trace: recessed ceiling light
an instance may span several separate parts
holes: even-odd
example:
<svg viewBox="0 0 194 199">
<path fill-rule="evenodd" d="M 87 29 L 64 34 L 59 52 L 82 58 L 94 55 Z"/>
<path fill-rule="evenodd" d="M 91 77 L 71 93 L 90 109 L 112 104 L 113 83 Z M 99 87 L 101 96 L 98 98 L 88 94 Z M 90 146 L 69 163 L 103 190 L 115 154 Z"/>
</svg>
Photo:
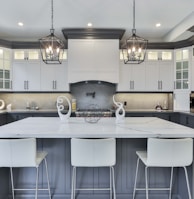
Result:
<svg viewBox="0 0 194 199">
<path fill-rule="evenodd" d="M 162 24 L 158 23 L 157 22 L 156 27 L 160 27 L 161 25 Z"/>
<path fill-rule="evenodd" d="M 23 26 L 24 24 L 22 22 L 18 22 L 18 26 Z"/>
<path fill-rule="evenodd" d="M 92 27 L 92 23 L 89 22 L 87 25 L 88 27 Z"/>
</svg>

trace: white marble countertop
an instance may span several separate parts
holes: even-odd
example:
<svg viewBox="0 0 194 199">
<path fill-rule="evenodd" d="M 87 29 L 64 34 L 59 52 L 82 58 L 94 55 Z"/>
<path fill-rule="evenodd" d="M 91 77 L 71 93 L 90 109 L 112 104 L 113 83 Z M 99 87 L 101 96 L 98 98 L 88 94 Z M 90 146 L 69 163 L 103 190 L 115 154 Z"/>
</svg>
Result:
<svg viewBox="0 0 194 199">
<path fill-rule="evenodd" d="M 21 138 L 25 137 L 46 138 L 69 138 L 73 137 L 92 138 L 103 138 L 107 137 L 124 138 L 137 138 L 160 137 L 176 138 L 181 137 L 190 137 L 194 138 L 194 129 L 181 125 L 161 119 L 154 117 L 131 117 L 125 118 L 125 123 L 121 124 L 115 124 L 115 117 L 109 118 L 102 118 L 96 123 L 88 123 L 84 121 L 84 118 L 71 117 L 68 123 L 64 123 L 57 117 L 30 117 L 25 119 L 1 126 L 0 129 L 0 138 Z"/>
</svg>

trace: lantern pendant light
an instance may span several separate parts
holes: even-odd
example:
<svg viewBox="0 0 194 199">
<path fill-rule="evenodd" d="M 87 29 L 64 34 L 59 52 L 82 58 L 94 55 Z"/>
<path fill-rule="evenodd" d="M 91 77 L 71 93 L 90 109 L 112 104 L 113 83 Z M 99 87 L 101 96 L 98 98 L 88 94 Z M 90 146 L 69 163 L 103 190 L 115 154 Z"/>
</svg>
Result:
<svg viewBox="0 0 194 199">
<path fill-rule="evenodd" d="M 132 34 L 126 41 L 125 47 L 126 48 L 122 49 L 123 59 L 125 64 L 138 64 L 142 63 L 145 59 L 146 51 L 148 42 L 149 41 L 145 39 L 136 35 L 135 22 L 135 0 L 133 0 L 133 25 Z"/>
<path fill-rule="evenodd" d="M 40 44 L 40 48 L 42 59 L 46 64 L 61 64 L 62 62 L 64 50 L 64 42 L 54 35 L 53 20 L 53 0 L 51 0 L 51 24 L 50 35 L 47 36 L 40 39 L 39 40 Z"/>
</svg>

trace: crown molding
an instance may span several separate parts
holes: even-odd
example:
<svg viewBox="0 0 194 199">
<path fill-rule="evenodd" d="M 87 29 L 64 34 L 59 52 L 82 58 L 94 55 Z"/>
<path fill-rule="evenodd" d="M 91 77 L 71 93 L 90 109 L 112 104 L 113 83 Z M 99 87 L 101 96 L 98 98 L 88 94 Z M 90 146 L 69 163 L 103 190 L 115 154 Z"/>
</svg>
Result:
<svg viewBox="0 0 194 199">
<path fill-rule="evenodd" d="M 62 32 L 66 40 L 65 48 L 67 48 L 67 45 L 68 39 L 117 39 L 121 40 L 126 30 L 122 29 L 95 29 L 91 28 L 85 29 L 78 28 L 78 29 L 73 28 L 71 29 L 63 29 Z M 173 42 L 149 42 L 148 40 L 148 49 L 174 49 L 186 47 L 194 45 L 194 36 L 191 37 L 185 40 Z M 0 46 L 13 49 L 39 49 L 39 43 L 38 41 L 32 42 L 28 41 L 24 42 L 18 41 L 13 41 L 1 40 L 0 38 Z M 120 44 L 120 48 L 122 48 L 121 43 Z"/>
<path fill-rule="evenodd" d="M 124 29 L 101 29 L 89 28 L 83 29 L 79 28 L 77 29 L 73 28 L 75 29 L 62 29 L 62 32 L 66 40 L 67 39 L 118 39 L 120 40 L 122 38 L 125 31 Z"/>
</svg>

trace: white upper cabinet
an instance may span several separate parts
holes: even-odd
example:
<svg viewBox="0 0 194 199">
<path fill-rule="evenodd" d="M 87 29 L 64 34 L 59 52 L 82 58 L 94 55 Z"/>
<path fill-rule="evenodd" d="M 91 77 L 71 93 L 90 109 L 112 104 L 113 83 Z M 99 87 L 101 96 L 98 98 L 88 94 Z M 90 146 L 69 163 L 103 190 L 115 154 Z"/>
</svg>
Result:
<svg viewBox="0 0 194 199">
<path fill-rule="evenodd" d="M 122 61 L 120 61 L 120 67 L 119 78 L 119 82 L 117 87 L 117 91 L 145 91 L 145 63 L 137 64 L 124 64 L 124 62 Z"/>
<path fill-rule="evenodd" d="M 41 65 L 41 91 L 69 91 L 69 85 L 67 81 L 67 61 L 63 61 L 62 64 L 46 64 L 42 62 Z"/>
<path fill-rule="evenodd" d="M 174 64 L 173 59 L 173 51 L 171 50 L 149 50 L 147 51 L 146 70 L 146 90 L 149 91 L 157 91 L 155 92 L 162 91 L 173 91 L 174 82 L 173 79 L 173 72 Z"/>
<path fill-rule="evenodd" d="M 31 63 L 14 63 L 13 66 L 13 90 L 16 91 L 40 91 L 40 66 L 39 64 Z"/>
<path fill-rule="evenodd" d="M 39 62 L 40 60 L 40 50 L 36 49 L 16 49 L 18 50 L 14 50 L 13 53 L 13 61 L 16 62 L 28 61 Z"/>
<path fill-rule="evenodd" d="M 95 80 L 106 81 L 114 83 L 119 83 L 119 39 L 98 39 L 94 40 L 86 39 L 69 39 L 68 42 L 68 82 L 71 83 L 82 81 L 91 80 Z"/>
<path fill-rule="evenodd" d="M 178 90 L 189 90 L 191 86 L 190 82 L 191 76 L 190 78 L 191 65 L 192 61 L 191 60 L 191 48 L 182 48 L 184 49 L 179 49 L 175 50 L 175 89 Z"/>
<path fill-rule="evenodd" d="M 18 49 L 13 51 L 13 90 L 16 91 L 69 91 L 69 87 L 67 81 L 67 53 L 65 50 L 63 58 L 63 63 L 61 64 L 46 64 L 41 60 L 40 51 L 40 50 L 33 49 L 27 50 Z"/>
<path fill-rule="evenodd" d="M 6 48 L 0 48 L 0 90 L 11 90 L 12 88 L 12 83 L 11 85 L 12 79 L 12 67 L 11 62 L 12 64 L 11 55 L 11 50 Z"/>
<path fill-rule="evenodd" d="M 147 53 L 147 61 L 159 61 L 157 60 L 164 61 L 173 61 L 173 51 L 171 50 L 148 50 Z"/>
<path fill-rule="evenodd" d="M 13 50 L 13 90 L 16 91 L 40 91 L 40 55 L 39 50 L 33 50 L 35 49 L 29 50 L 24 50 L 20 49 L 22 50 Z"/>
<path fill-rule="evenodd" d="M 192 46 L 191 49 L 191 90 L 194 91 L 194 46 Z"/>
<path fill-rule="evenodd" d="M 117 91 L 151 91 L 157 92 L 164 91 L 173 91 L 173 66 L 174 68 L 173 59 L 173 51 L 167 50 L 162 51 L 158 50 L 153 50 L 155 51 L 148 51 L 146 60 L 143 63 L 139 64 L 124 64 L 122 59 L 122 55 L 121 53 L 120 60 L 121 58 L 120 65 L 120 70 L 119 83 L 117 89 Z"/>
</svg>

